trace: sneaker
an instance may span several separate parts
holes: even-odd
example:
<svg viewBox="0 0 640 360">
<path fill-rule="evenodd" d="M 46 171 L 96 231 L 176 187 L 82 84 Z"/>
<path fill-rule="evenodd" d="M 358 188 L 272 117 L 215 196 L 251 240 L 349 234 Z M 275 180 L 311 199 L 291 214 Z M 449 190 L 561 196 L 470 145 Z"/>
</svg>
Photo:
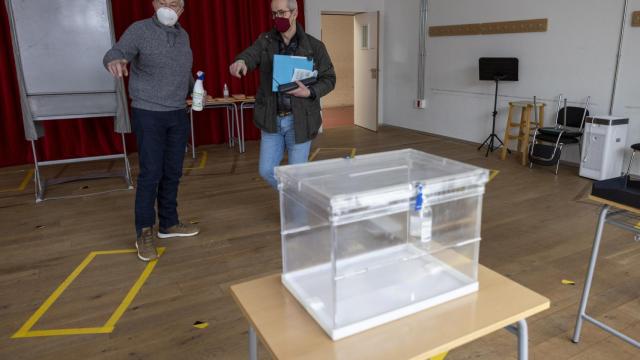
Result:
<svg viewBox="0 0 640 360">
<path fill-rule="evenodd" d="M 158 238 L 163 239 L 177 237 L 191 237 L 199 234 L 200 231 L 199 228 L 193 225 L 188 225 L 181 223 L 167 229 L 160 229 L 157 234 Z"/>
<path fill-rule="evenodd" d="M 147 262 L 154 260 L 158 258 L 158 254 L 155 246 L 152 228 L 146 228 L 142 230 L 141 236 L 138 237 L 136 241 L 136 245 L 138 257 L 141 260 Z"/>
</svg>

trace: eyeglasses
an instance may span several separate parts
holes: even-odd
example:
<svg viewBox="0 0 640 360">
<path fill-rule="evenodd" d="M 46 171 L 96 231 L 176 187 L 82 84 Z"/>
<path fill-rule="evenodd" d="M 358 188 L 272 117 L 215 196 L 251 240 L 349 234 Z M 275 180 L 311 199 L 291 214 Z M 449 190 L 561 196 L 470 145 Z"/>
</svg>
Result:
<svg viewBox="0 0 640 360">
<path fill-rule="evenodd" d="M 286 17 L 287 14 L 292 12 L 292 10 L 280 10 L 276 11 L 272 11 L 272 16 L 274 19 L 277 18 L 281 18 Z"/>
</svg>

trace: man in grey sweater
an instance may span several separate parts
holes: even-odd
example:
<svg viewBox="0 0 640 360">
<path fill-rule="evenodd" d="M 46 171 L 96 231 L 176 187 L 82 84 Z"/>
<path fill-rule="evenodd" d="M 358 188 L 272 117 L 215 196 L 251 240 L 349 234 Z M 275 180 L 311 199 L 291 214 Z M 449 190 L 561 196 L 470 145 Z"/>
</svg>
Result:
<svg viewBox="0 0 640 360">
<path fill-rule="evenodd" d="M 189 123 L 186 110 L 186 99 L 193 85 L 192 66 L 193 60 L 188 33 L 176 22 L 184 10 L 184 0 L 152 0 L 156 13 L 152 18 L 136 22 L 128 28 L 114 47 L 105 54 L 103 62 L 106 68 L 116 77 L 129 76 L 126 65 L 130 64 L 129 92 L 132 102 L 133 127 L 138 143 L 140 170 L 137 182 L 135 208 L 136 244 L 139 259 L 150 262 L 158 257 L 156 249 L 153 230 L 156 220 L 155 206 L 157 202 L 159 225 L 157 236 L 163 238 L 195 236 L 200 232 L 198 228 L 180 222 L 177 211 L 177 194 L 183 166 L 184 150 L 186 146 L 189 132 Z"/>
</svg>

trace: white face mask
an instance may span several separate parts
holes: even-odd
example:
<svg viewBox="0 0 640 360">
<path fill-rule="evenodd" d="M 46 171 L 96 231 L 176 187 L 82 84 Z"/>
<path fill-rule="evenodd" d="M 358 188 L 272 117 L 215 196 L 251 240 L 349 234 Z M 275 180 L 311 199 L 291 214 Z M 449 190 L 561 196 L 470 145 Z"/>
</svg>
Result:
<svg viewBox="0 0 640 360">
<path fill-rule="evenodd" d="M 165 7 L 160 7 L 156 12 L 157 17 L 160 22 L 161 23 L 166 26 L 173 26 L 177 23 L 178 19 L 178 14 L 172 9 Z"/>
</svg>

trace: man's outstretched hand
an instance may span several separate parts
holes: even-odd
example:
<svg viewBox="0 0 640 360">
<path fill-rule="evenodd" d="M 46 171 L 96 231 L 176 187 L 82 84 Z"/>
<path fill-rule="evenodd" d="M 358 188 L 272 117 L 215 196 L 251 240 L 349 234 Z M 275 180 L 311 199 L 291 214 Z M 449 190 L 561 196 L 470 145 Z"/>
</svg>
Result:
<svg viewBox="0 0 640 360">
<path fill-rule="evenodd" d="M 230 71 L 231 75 L 237 78 L 241 78 L 246 75 L 248 70 L 246 65 L 244 61 L 243 60 L 239 60 L 235 62 L 230 66 Z"/>
</svg>

